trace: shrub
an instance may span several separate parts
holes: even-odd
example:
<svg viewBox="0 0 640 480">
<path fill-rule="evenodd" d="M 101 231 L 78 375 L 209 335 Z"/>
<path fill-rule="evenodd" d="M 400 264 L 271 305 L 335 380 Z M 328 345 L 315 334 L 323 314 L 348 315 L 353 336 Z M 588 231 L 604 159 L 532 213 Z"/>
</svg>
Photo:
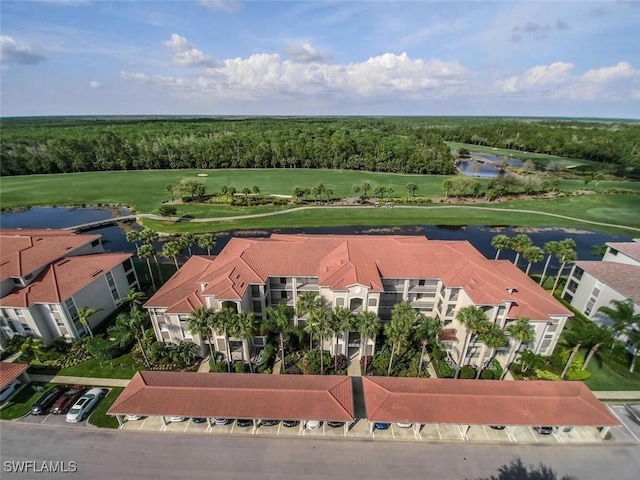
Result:
<svg viewBox="0 0 640 480">
<path fill-rule="evenodd" d="M 286 373 L 289 374 L 299 375 L 303 373 L 301 369 L 296 365 L 292 365 L 285 370 Z"/>
<path fill-rule="evenodd" d="M 333 357 L 331 365 L 333 369 L 337 372 L 341 372 L 347 369 L 348 365 L 348 361 L 347 357 L 343 354 L 340 354 Z"/>
<path fill-rule="evenodd" d="M 374 357 L 372 362 L 373 366 L 373 370 L 375 375 L 387 375 L 388 367 L 390 359 L 390 353 L 389 349 L 385 347 L 376 355 Z"/>
<path fill-rule="evenodd" d="M 101 336 L 96 336 L 88 340 L 86 347 L 88 352 L 94 357 L 100 360 L 108 360 L 119 357 L 123 354 L 123 349 L 119 345 L 112 341 L 108 340 Z"/>
<path fill-rule="evenodd" d="M 259 373 L 271 373 L 273 365 L 277 350 L 273 343 L 269 342 L 265 347 L 263 351 L 262 356 L 260 363 L 255 366 L 255 371 Z"/>
<path fill-rule="evenodd" d="M 493 371 L 488 369 L 486 369 L 481 373 L 480 377 L 483 379 L 487 380 L 491 380 L 496 378 Z"/>
<path fill-rule="evenodd" d="M 473 367 L 469 366 L 463 366 L 460 371 L 460 378 L 465 379 L 474 379 L 476 375 L 476 371 Z"/>
<path fill-rule="evenodd" d="M 535 371 L 537 379 L 546 380 L 558 381 L 560 380 L 560 376 L 552 372 L 545 370 L 540 369 L 536 369 Z"/>
<path fill-rule="evenodd" d="M 503 368 L 499 362 L 496 358 L 495 358 L 491 360 L 491 363 L 493 375 L 495 379 L 499 379 L 501 378 L 504 371 Z"/>
<path fill-rule="evenodd" d="M 567 380 L 574 381 L 583 381 L 589 378 L 590 378 L 591 375 L 589 371 L 578 369 L 579 370 L 574 370 L 570 368 L 566 376 Z"/>
<path fill-rule="evenodd" d="M 373 357 L 369 355 L 365 356 L 364 355 L 360 357 L 360 365 L 361 371 L 363 375 L 371 375 L 374 373 L 373 358 Z M 365 365 L 365 357 L 366 359 L 366 372 L 364 371 Z"/>
<path fill-rule="evenodd" d="M 236 373 L 245 373 L 247 370 L 248 372 L 248 365 L 243 362 L 234 362 L 234 369 Z"/>
<path fill-rule="evenodd" d="M 313 374 L 320 374 L 321 371 L 320 350 L 314 349 L 307 353 L 305 358 L 306 368 L 306 373 Z M 331 367 L 331 356 L 329 351 L 323 350 L 322 351 L 323 360 L 325 371 Z"/>
</svg>

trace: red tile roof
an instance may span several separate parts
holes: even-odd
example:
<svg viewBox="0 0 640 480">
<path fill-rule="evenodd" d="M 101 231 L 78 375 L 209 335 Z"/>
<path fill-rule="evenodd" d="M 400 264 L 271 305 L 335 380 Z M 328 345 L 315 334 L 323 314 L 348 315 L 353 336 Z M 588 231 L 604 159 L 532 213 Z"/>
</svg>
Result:
<svg viewBox="0 0 640 480">
<path fill-rule="evenodd" d="M 610 242 L 606 243 L 606 245 L 632 258 L 637 261 L 640 261 L 640 239 L 634 239 L 634 242 Z"/>
<path fill-rule="evenodd" d="M 607 426 L 620 424 L 582 382 L 520 381 L 429 379 L 382 377 L 363 377 L 364 396 L 368 421 L 379 422 L 438 423 L 468 425 L 544 425 Z"/>
<path fill-rule="evenodd" d="M 173 415 L 192 417 L 208 417 L 271 419 L 353 421 L 354 411 L 351 377 L 340 376 L 238 374 L 218 373 L 138 372 L 109 409 L 108 414 Z"/>
<path fill-rule="evenodd" d="M 4 362 L 0 362 L 0 389 L 1 389 L 8 385 L 16 378 L 28 369 L 29 365 L 27 364 L 6 362 L 2 361 Z"/>
<path fill-rule="evenodd" d="M 83 288 L 88 285 L 132 256 L 130 253 L 97 253 L 97 254 L 66 257 L 52 263 L 28 286 L 14 289 L 11 293 L 0 299 L 0 307 L 26 308 L 38 303 L 61 303 Z"/>
<path fill-rule="evenodd" d="M 524 316 L 537 320 L 549 320 L 549 314 L 570 315 L 569 311 L 509 262 L 488 260 L 466 241 L 432 241 L 423 236 L 287 235 L 275 234 L 266 239 L 233 238 L 216 258 L 204 260 L 189 260 L 177 275 L 168 281 L 147 303 L 147 307 L 171 307 L 175 313 L 187 313 L 191 311 L 178 312 L 174 306 L 188 294 L 195 293 L 204 303 L 204 296 L 213 295 L 219 299 L 240 299 L 250 284 L 264 284 L 269 276 L 316 276 L 320 285 L 336 290 L 344 290 L 355 284 L 361 284 L 375 291 L 383 291 L 382 278 L 408 278 L 441 279 L 449 287 L 462 287 L 476 304 L 496 304 L 508 301 L 515 303 L 509 317 Z"/>
<path fill-rule="evenodd" d="M 77 234 L 73 232 L 64 230 L 32 229 L 10 229 L 2 228 L 0 232 L 0 281 L 12 277 L 22 277 L 48 264 L 101 237 L 99 234 Z"/>
<path fill-rule="evenodd" d="M 625 297 L 640 305 L 640 266 L 607 261 L 577 261 L 576 266 L 582 269 L 586 272 L 618 292 Z"/>
</svg>

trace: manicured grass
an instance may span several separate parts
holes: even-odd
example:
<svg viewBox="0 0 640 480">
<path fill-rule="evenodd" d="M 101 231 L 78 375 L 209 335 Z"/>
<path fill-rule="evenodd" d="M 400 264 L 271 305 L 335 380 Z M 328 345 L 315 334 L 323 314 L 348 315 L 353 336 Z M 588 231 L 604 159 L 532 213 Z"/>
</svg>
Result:
<svg viewBox="0 0 640 480">
<path fill-rule="evenodd" d="M 176 205 L 178 217 L 189 215 L 195 218 L 223 217 L 256 214 L 284 210 L 292 207 L 289 205 L 269 205 L 247 206 L 235 206 L 206 204 L 186 204 L 182 205 Z"/>
<path fill-rule="evenodd" d="M 569 158 L 537 153 L 521 152 L 523 151 L 500 148 L 454 142 L 446 142 L 450 147 L 457 150 L 462 147 L 467 148 L 470 152 L 474 152 L 493 155 L 500 157 L 505 156 L 510 156 L 517 159 L 525 160 L 529 159 L 541 165 L 545 165 L 555 164 L 562 168 L 570 166 L 595 164 L 597 163 L 586 160 Z"/>
<path fill-rule="evenodd" d="M 140 369 L 133 365 L 132 353 L 127 354 L 112 360 L 101 361 L 95 358 L 90 359 L 77 365 L 57 371 L 57 375 L 66 376 L 91 377 L 102 378 L 130 379 Z"/>
<path fill-rule="evenodd" d="M 110 392 L 107 395 L 98 405 L 89 417 L 88 422 L 93 425 L 103 428 L 111 428 L 116 429 L 119 425 L 115 416 L 107 415 L 106 413 L 111 406 L 122 392 L 124 388 L 111 388 Z"/>
<path fill-rule="evenodd" d="M 640 391 L 640 379 L 625 378 L 614 371 L 610 368 L 598 358 L 594 358 L 586 369 L 591 373 L 591 377 L 584 382 L 591 390 L 612 391 Z"/>
<path fill-rule="evenodd" d="M 555 217 L 517 212 L 504 212 L 434 204 L 426 206 L 383 208 L 330 207 L 305 209 L 278 215 L 240 220 L 225 220 L 217 222 L 192 223 L 184 222 L 175 223 L 143 219 L 142 224 L 155 230 L 169 233 L 192 232 L 214 232 L 232 230 L 276 229 L 284 227 L 293 228 L 331 226 L 361 226 L 444 225 L 495 225 L 573 227 L 638 235 L 637 231 L 598 226 Z M 515 209 L 523 209 L 570 216 L 586 220 L 607 223 L 618 223 L 640 229 L 640 218 L 637 213 L 640 202 L 640 196 L 629 194 L 619 195 L 591 195 L 544 200 L 525 201 L 521 200 L 479 205 L 486 208 Z"/>
<path fill-rule="evenodd" d="M 28 414 L 34 402 L 49 389 L 53 388 L 55 384 L 32 383 L 22 388 L 0 412 L 0 419 L 7 420 L 16 419 Z M 40 392 L 34 390 L 32 386 L 40 386 L 44 387 L 44 390 Z"/>
</svg>

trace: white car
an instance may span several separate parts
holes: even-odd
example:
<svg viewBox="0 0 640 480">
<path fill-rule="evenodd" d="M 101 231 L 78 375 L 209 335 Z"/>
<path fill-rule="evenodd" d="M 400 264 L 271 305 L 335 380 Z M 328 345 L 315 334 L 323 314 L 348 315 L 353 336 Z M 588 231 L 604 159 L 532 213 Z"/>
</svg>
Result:
<svg viewBox="0 0 640 480">
<path fill-rule="evenodd" d="M 15 379 L 8 385 L 1 390 L 0 395 L 0 402 L 3 402 L 11 397 L 21 384 L 20 380 L 16 379 Z"/>
<path fill-rule="evenodd" d="M 125 418 L 128 421 L 134 421 L 142 419 L 143 417 L 142 415 L 134 414 L 128 414 L 130 415 L 126 415 Z"/>
<path fill-rule="evenodd" d="M 312 430 L 318 429 L 321 427 L 322 423 L 322 422 L 315 420 L 308 420 L 306 423 L 306 428 Z"/>
<path fill-rule="evenodd" d="M 167 419 L 168 422 L 173 423 L 179 423 L 185 421 L 186 418 L 182 416 L 169 416 Z"/>
<path fill-rule="evenodd" d="M 81 397 L 70 409 L 66 416 L 66 422 L 75 423 L 85 420 L 91 411 L 95 406 L 105 395 L 104 391 L 100 388 L 92 388 Z"/>
<path fill-rule="evenodd" d="M 413 424 L 412 423 L 400 422 L 395 424 L 398 426 L 396 427 L 403 428 L 409 428 L 413 426 Z"/>
</svg>

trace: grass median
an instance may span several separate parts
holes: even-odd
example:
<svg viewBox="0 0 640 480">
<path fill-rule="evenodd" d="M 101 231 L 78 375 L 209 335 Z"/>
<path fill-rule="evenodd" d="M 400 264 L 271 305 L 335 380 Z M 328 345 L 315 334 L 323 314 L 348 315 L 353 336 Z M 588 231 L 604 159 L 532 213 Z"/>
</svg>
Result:
<svg viewBox="0 0 640 480">
<path fill-rule="evenodd" d="M 47 391 L 54 387 L 55 384 L 37 383 L 30 383 L 22 388 L 7 404 L 0 412 L 0 419 L 7 420 L 11 420 L 23 417 L 29 413 L 34 402 Z M 36 391 L 33 387 L 43 387 L 43 391 Z"/>
<path fill-rule="evenodd" d="M 92 425 L 102 428 L 110 428 L 117 429 L 119 426 L 118 422 L 115 416 L 107 415 L 106 413 L 111 406 L 122 392 L 124 388 L 111 388 L 110 392 L 105 397 L 97 406 L 87 421 Z"/>
</svg>

